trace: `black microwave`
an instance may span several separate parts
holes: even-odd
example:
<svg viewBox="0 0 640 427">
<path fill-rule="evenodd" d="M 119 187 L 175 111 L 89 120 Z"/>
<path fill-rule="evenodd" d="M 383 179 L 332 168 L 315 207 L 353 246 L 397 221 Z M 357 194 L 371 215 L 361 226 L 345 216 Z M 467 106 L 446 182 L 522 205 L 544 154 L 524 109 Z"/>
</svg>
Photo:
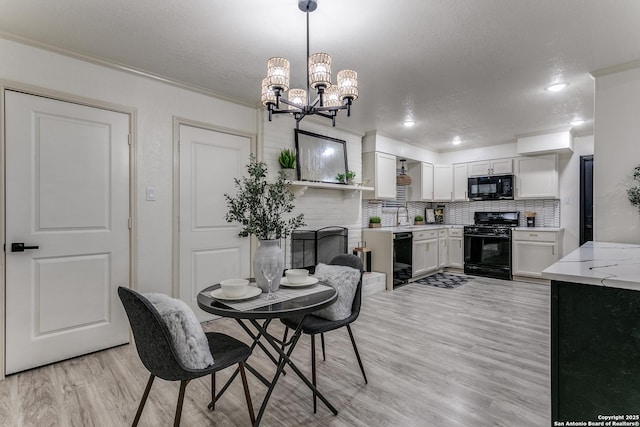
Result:
<svg viewBox="0 0 640 427">
<path fill-rule="evenodd" d="M 469 199 L 474 200 L 507 200 L 514 199 L 513 195 L 514 189 L 514 175 L 491 175 L 489 176 L 484 176 L 468 178 L 468 191 Z"/>
</svg>

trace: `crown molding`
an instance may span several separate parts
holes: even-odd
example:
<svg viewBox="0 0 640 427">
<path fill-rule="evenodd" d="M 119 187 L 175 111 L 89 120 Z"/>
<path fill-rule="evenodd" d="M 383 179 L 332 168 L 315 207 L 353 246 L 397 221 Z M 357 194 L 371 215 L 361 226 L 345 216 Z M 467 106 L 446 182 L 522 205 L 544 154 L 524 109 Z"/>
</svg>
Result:
<svg viewBox="0 0 640 427">
<path fill-rule="evenodd" d="M 630 70 L 640 68 L 640 59 L 637 60 L 609 67 L 594 71 L 590 72 L 591 76 L 595 78 Z"/>
</svg>

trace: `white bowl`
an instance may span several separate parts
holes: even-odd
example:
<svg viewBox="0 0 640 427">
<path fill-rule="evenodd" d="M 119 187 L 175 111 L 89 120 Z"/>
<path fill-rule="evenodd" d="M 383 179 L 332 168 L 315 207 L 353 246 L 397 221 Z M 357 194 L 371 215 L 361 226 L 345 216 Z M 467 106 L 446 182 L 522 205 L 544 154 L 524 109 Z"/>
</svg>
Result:
<svg viewBox="0 0 640 427">
<path fill-rule="evenodd" d="M 304 283 L 307 279 L 309 274 L 308 270 L 304 269 L 290 269 L 285 272 L 288 282 L 292 284 L 300 284 Z"/>
<path fill-rule="evenodd" d="M 243 279 L 227 279 L 220 282 L 223 295 L 230 298 L 243 296 L 247 291 L 249 280 Z"/>
</svg>

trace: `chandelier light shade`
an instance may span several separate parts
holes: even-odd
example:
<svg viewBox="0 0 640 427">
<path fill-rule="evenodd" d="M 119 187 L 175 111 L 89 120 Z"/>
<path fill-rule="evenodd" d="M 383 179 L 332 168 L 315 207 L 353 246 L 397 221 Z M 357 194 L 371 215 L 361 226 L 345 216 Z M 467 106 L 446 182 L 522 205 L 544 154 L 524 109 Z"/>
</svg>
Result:
<svg viewBox="0 0 640 427">
<path fill-rule="evenodd" d="M 342 102 L 339 95 L 339 89 L 337 85 L 329 85 L 324 91 L 324 105 L 327 107 L 338 107 L 342 105 Z"/>
<path fill-rule="evenodd" d="M 306 58 L 308 67 L 306 89 L 289 89 L 290 81 L 290 65 L 287 59 L 280 57 L 269 58 L 267 65 L 267 77 L 262 81 L 261 102 L 267 108 L 270 122 L 273 114 L 290 114 L 295 118 L 297 129 L 301 120 L 308 115 L 316 115 L 330 119 L 334 127 L 337 113 L 342 110 L 346 110 L 348 116 L 350 116 L 352 102 L 358 98 L 358 89 L 357 72 L 350 70 L 344 70 L 337 73 L 337 84 L 332 84 L 332 57 L 326 53 L 319 53 L 309 54 L 309 13 L 317 9 L 317 0 L 298 0 L 298 8 L 306 14 L 306 39 L 307 45 Z M 311 99 L 312 90 L 315 90 L 315 99 Z M 281 108 L 280 103 L 286 104 L 286 108 Z"/>
<path fill-rule="evenodd" d="M 314 53 L 309 58 L 309 79 L 311 88 L 317 89 L 319 87 L 325 87 L 331 85 L 331 56 L 325 53 Z"/>
<path fill-rule="evenodd" d="M 287 59 L 279 57 L 275 57 L 268 60 L 267 69 L 267 78 L 269 82 L 269 88 L 273 90 L 278 90 L 283 92 L 289 90 L 290 69 L 290 65 Z"/>
<path fill-rule="evenodd" d="M 305 105 L 307 98 L 307 94 L 306 90 L 302 89 L 290 89 L 288 92 L 288 101 L 290 102 L 289 109 L 292 110 L 296 110 L 301 108 Z"/>
<path fill-rule="evenodd" d="M 269 79 L 265 77 L 262 81 L 261 102 L 264 106 L 266 106 L 270 103 L 275 103 L 277 100 L 274 92 L 269 86 Z"/>
</svg>

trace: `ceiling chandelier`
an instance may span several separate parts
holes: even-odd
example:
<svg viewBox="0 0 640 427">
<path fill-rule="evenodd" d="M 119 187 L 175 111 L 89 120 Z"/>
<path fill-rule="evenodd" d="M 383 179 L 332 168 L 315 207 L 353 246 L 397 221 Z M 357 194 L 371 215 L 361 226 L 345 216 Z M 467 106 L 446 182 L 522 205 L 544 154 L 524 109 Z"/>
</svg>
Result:
<svg viewBox="0 0 640 427">
<path fill-rule="evenodd" d="M 331 65 L 331 56 L 326 53 L 319 53 L 309 54 L 309 13 L 317 9 L 317 0 L 298 0 L 298 8 L 306 14 L 306 30 L 307 62 L 308 68 L 306 89 L 289 89 L 290 65 L 287 59 L 280 57 L 269 58 L 267 66 L 267 77 L 262 80 L 261 102 L 268 110 L 270 122 L 273 114 L 290 114 L 295 118 L 297 129 L 301 120 L 308 115 L 316 115 L 330 119 L 335 127 L 335 117 L 340 110 L 347 110 L 347 116 L 350 116 L 350 108 L 352 103 L 358 96 L 357 72 L 352 70 L 343 70 L 337 73 L 337 84 L 332 84 Z M 316 91 L 315 100 L 311 100 L 311 89 Z M 285 104 L 283 109 L 280 104 Z"/>
</svg>

